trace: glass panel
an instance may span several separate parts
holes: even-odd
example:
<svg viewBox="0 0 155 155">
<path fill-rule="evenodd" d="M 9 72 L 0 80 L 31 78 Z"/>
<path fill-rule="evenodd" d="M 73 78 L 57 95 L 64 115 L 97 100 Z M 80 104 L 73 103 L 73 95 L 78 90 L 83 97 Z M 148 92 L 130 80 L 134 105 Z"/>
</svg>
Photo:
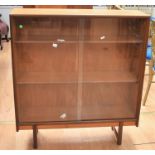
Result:
<svg viewBox="0 0 155 155">
<path fill-rule="evenodd" d="M 21 44 L 16 43 L 15 45 L 14 58 L 15 68 L 15 72 L 17 83 L 66 83 L 70 83 L 77 82 L 78 72 L 78 46 L 77 44 L 69 43 L 61 43 L 57 44 L 57 47 L 53 47 L 53 44 L 47 43 L 39 43 L 41 44 L 35 43 L 19 43 Z"/>
<path fill-rule="evenodd" d="M 114 44 L 90 43 L 84 43 L 83 46 L 83 82 L 136 82 L 138 79 L 139 72 L 138 70 L 139 66 L 140 54 L 140 50 L 141 44 Z"/>
<path fill-rule="evenodd" d="M 47 18 L 41 17 L 25 17 L 21 16 L 23 17 L 16 17 L 14 18 L 15 22 L 15 26 L 14 31 L 19 35 L 13 36 L 15 37 L 14 40 L 17 41 L 56 41 L 60 39 L 61 40 L 69 41 L 73 41 L 78 39 L 78 19 L 77 19 L 70 17 L 45 17 Z"/>
<path fill-rule="evenodd" d="M 17 101 L 19 120 L 21 122 L 29 122 L 56 121 L 60 121 L 77 120 L 77 84 L 60 84 L 36 85 L 29 85 L 25 84 L 27 85 L 18 85 L 16 86 L 17 90 Z"/>
<path fill-rule="evenodd" d="M 105 18 L 86 18 L 54 17 L 49 17 L 45 18 L 41 17 L 31 17 L 30 20 L 25 17 L 16 17 L 15 20 L 16 24 L 14 28 L 14 33 L 18 34 L 14 39 L 13 47 L 15 48 L 13 56 L 15 68 L 15 77 L 17 85 L 17 101 L 19 112 L 19 118 L 21 122 L 59 121 L 103 119 L 135 118 L 138 92 L 139 68 L 141 57 L 143 38 L 140 25 L 143 20 L 141 19 Z"/>
<path fill-rule="evenodd" d="M 86 20 L 85 18 L 84 31 L 84 40 L 87 41 L 92 41 L 111 42 L 127 42 L 132 43 L 137 42 L 142 42 L 141 34 L 142 35 L 140 26 L 142 26 L 139 23 L 144 21 L 142 19 L 138 19 L 122 18 L 87 18 Z"/>
<path fill-rule="evenodd" d="M 81 40 L 79 51 L 79 79 L 78 96 L 80 96 L 78 112 L 81 120 L 110 119 L 136 118 L 136 111 L 138 91 L 139 70 L 143 44 L 142 44 L 144 37 L 141 32 L 140 22 L 144 21 L 140 19 L 107 18 L 95 18 L 91 19 L 89 18 L 82 21 L 80 26 L 84 25 L 83 38 L 81 34 L 82 42 Z"/>
<path fill-rule="evenodd" d="M 89 83 L 85 84 L 83 84 L 82 100 L 81 113 L 81 120 L 85 120 L 106 119 L 112 119 L 131 118 L 135 118 L 136 111 L 137 97 L 138 93 L 137 90 L 138 90 L 137 84 L 125 83 L 97 83 L 95 84 Z"/>
</svg>

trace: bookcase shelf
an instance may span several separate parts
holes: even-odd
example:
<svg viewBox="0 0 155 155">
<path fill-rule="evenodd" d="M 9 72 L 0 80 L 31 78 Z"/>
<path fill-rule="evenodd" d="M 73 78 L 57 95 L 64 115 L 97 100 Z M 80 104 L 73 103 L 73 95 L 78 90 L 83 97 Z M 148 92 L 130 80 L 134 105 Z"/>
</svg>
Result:
<svg viewBox="0 0 155 155">
<path fill-rule="evenodd" d="M 145 56 L 149 24 L 149 16 L 141 12 L 120 10 L 110 10 L 106 11 L 100 10 L 80 10 L 34 9 L 14 9 L 10 16 L 12 37 L 12 53 L 13 75 L 16 121 L 16 130 L 33 128 L 34 147 L 37 148 L 37 131 L 40 126 L 47 127 L 77 127 L 109 126 L 116 132 L 115 126 L 118 126 L 117 140 L 117 144 L 121 145 L 122 139 L 122 130 L 124 125 L 134 125 L 138 126 L 139 119 L 142 90 L 145 62 Z"/>
<path fill-rule="evenodd" d="M 65 36 L 55 35 L 40 35 L 42 34 L 35 35 L 29 34 L 31 35 L 25 35 L 24 37 L 22 36 L 18 36 L 15 41 L 15 43 L 46 43 L 50 43 L 55 42 L 59 43 L 59 40 L 63 40 L 65 44 L 66 43 L 73 43 L 77 42 L 84 43 L 142 43 L 143 41 L 140 36 L 134 35 L 119 35 L 115 36 L 111 35 L 106 36 L 102 35 L 98 36 L 89 36 L 89 38 L 85 37 L 82 38 L 84 39 L 78 39 L 80 38 L 71 35 Z M 105 39 L 100 39 L 103 37 Z"/>
<path fill-rule="evenodd" d="M 105 71 L 106 72 L 88 72 L 84 73 L 82 79 L 80 80 L 78 80 L 78 73 L 61 73 L 53 74 L 45 72 L 23 72 L 19 73 L 19 76 L 17 76 L 17 84 L 41 84 L 64 83 L 122 83 L 127 83 L 138 82 L 138 80 L 134 73 L 130 72 L 122 72 L 124 73 L 118 71 L 112 72 L 114 71 L 109 72 Z"/>
</svg>

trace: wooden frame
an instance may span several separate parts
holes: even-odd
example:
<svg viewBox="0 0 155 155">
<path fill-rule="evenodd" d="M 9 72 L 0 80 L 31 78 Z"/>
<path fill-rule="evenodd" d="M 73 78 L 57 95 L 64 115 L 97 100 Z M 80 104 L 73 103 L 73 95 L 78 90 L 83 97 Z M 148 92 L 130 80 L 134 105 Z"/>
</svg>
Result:
<svg viewBox="0 0 155 155">
<path fill-rule="evenodd" d="M 88 127 L 106 126 L 112 128 L 116 136 L 118 145 L 122 144 L 122 138 L 123 126 L 130 125 L 134 125 L 138 126 L 142 92 L 143 81 L 145 62 L 145 56 L 147 41 L 149 22 L 149 16 L 143 13 L 135 11 L 117 10 L 102 11 L 98 10 L 76 9 L 72 10 L 63 9 L 59 10 L 47 9 L 16 9 L 10 14 L 12 38 L 12 59 L 15 103 L 16 121 L 16 130 L 33 129 L 34 148 L 37 148 L 37 133 L 39 128 Z M 114 128 L 118 125 L 118 131 Z M 43 24 L 47 29 L 42 28 Z M 109 59 L 104 59 L 105 56 Z M 50 45 L 52 43 L 52 50 Z"/>
</svg>

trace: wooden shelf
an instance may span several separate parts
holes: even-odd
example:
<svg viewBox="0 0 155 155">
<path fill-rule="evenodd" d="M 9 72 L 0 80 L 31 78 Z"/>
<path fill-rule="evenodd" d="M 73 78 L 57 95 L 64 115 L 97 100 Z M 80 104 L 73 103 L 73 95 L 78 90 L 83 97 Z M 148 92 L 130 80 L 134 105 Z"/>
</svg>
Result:
<svg viewBox="0 0 155 155">
<path fill-rule="evenodd" d="M 101 34 L 103 35 L 98 36 L 100 35 L 90 35 L 90 36 L 88 35 L 84 36 L 83 39 L 84 42 L 90 42 L 90 43 L 94 42 L 109 43 L 141 43 L 144 41 L 139 38 L 142 38 L 138 35 L 119 35 L 121 34 L 116 35 L 112 35 L 106 34 L 108 35 Z"/>
<path fill-rule="evenodd" d="M 47 72 L 22 72 L 17 75 L 17 83 L 20 84 L 44 84 L 48 83 L 46 84 L 53 83 L 77 83 L 78 79 L 76 78 L 78 78 L 78 74 L 76 73 L 57 73 L 55 74 Z"/>
<path fill-rule="evenodd" d="M 137 78 L 134 73 L 126 71 L 121 71 L 123 72 L 117 71 L 104 71 L 102 72 L 84 72 L 83 77 L 83 82 L 88 83 L 105 83 L 103 82 L 108 83 L 106 82 L 113 83 L 124 83 L 133 82 L 137 82 Z"/>
<path fill-rule="evenodd" d="M 77 40 L 79 39 L 75 36 L 66 36 L 68 35 L 63 36 L 59 36 L 45 35 L 25 35 L 27 36 L 22 36 L 20 39 L 20 36 L 16 36 L 18 37 L 14 39 L 15 44 L 16 43 L 42 43 L 59 42 L 56 40 L 62 39 L 65 41 L 62 43 L 70 43 L 74 42 L 87 43 L 141 43 L 144 41 L 142 40 L 141 40 L 139 36 L 129 35 L 112 36 L 108 35 L 105 39 L 101 40 L 101 36 L 88 36 L 82 38 L 84 39 L 80 40 Z"/>
<path fill-rule="evenodd" d="M 63 36 L 65 35 L 60 36 L 62 35 L 57 35 L 49 34 L 50 33 L 46 34 L 42 35 L 44 34 L 33 35 L 35 34 L 21 35 L 23 36 L 18 35 L 15 39 L 14 42 L 17 43 L 23 43 L 21 42 L 25 43 L 29 43 L 33 42 L 31 43 L 38 42 L 57 42 L 58 39 L 62 39 L 66 42 L 76 42 L 78 41 L 78 37 L 74 35 L 71 35 L 71 33 L 68 37 L 68 35 Z"/>
<path fill-rule="evenodd" d="M 137 82 L 137 79 L 134 73 L 125 71 L 127 72 L 105 71 L 107 72 L 85 72 L 83 75 L 82 80 L 79 81 L 78 78 L 78 73 L 59 73 L 55 74 L 44 72 L 23 72 L 17 75 L 17 84 L 41 84 L 60 83 L 126 83 Z"/>
</svg>

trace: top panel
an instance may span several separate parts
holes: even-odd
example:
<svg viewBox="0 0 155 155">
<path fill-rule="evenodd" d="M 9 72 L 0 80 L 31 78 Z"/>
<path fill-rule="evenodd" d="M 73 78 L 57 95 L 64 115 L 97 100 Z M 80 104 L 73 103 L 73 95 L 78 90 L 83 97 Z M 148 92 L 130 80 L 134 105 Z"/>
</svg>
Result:
<svg viewBox="0 0 155 155">
<path fill-rule="evenodd" d="M 140 11 L 132 10 L 106 10 L 98 9 L 100 10 L 92 9 L 39 9 L 21 8 L 16 8 L 12 10 L 11 15 L 14 16 L 18 16 L 22 15 L 27 16 L 27 15 L 38 16 L 43 15 L 47 16 L 51 15 L 58 16 L 98 16 L 117 17 L 149 17 L 149 15 L 144 13 Z"/>
</svg>

